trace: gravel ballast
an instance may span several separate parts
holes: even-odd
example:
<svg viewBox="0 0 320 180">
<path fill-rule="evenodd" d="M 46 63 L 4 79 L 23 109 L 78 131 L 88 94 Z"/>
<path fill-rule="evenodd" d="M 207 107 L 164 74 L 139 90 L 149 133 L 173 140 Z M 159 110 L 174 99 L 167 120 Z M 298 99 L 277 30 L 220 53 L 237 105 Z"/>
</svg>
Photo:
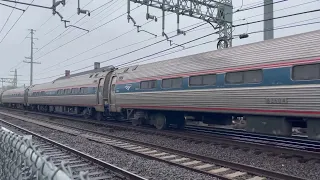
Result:
<svg viewBox="0 0 320 180">
<path fill-rule="evenodd" d="M 77 136 L 73 136 L 69 134 L 47 128 L 26 122 L 18 120 L 7 120 L 14 124 L 27 129 L 34 132 L 42 135 L 56 141 L 83 152 L 109 163 L 149 179 L 162 180 L 172 179 L 179 180 L 215 180 L 216 178 L 191 171 L 178 167 L 161 162 L 144 158 L 124 152 L 107 145 L 94 142 L 88 140 Z M 1 121 L 0 125 L 2 125 Z"/>
<path fill-rule="evenodd" d="M 136 132 L 128 130 L 119 130 L 109 131 L 109 128 L 97 126 L 91 124 L 56 118 L 51 121 L 59 123 L 76 127 L 85 128 L 101 132 L 115 136 L 120 137 L 133 139 L 139 141 L 161 146 L 175 149 L 206 156 L 228 161 L 244 164 L 284 173 L 312 180 L 317 180 L 320 176 L 320 163 L 315 161 L 309 161 L 305 163 L 301 163 L 297 160 L 299 159 L 291 158 L 288 159 L 275 156 L 271 156 L 266 153 L 254 154 L 254 150 L 244 151 L 240 149 L 226 148 L 216 145 L 203 143 L 197 144 L 187 141 L 182 141 L 179 139 L 173 139 L 159 135 Z M 46 117 L 42 116 L 45 120 L 49 119 Z"/>
</svg>

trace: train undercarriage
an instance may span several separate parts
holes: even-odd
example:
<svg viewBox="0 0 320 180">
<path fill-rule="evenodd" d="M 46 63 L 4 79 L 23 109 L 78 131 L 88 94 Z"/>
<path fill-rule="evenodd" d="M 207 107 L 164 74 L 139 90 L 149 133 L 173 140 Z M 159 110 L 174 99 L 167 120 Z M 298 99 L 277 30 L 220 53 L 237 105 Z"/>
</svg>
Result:
<svg viewBox="0 0 320 180">
<path fill-rule="evenodd" d="M 220 114 L 191 112 L 163 111 L 128 109 L 123 109 L 121 113 L 110 113 L 107 108 L 105 112 L 96 111 L 93 107 L 56 106 L 40 105 L 32 105 L 26 106 L 22 104 L 8 103 L 10 104 L 2 104 L 7 107 L 26 110 L 37 111 L 47 113 L 54 113 L 78 116 L 80 116 L 86 119 L 95 119 L 100 121 L 112 118 L 115 119 L 130 120 L 134 126 L 139 126 L 148 125 L 153 126 L 157 129 L 162 130 L 169 128 L 184 129 L 188 121 L 192 121 L 201 122 L 208 126 L 216 125 L 223 126 L 231 126 L 235 129 L 242 129 L 248 132 L 286 136 L 292 136 L 293 128 L 301 128 L 305 130 L 307 136 L 311 139 L 320 139 L 320 120 L 316 118 L 288 117 L 265 116 L 259 115 Z"/>
</svg>

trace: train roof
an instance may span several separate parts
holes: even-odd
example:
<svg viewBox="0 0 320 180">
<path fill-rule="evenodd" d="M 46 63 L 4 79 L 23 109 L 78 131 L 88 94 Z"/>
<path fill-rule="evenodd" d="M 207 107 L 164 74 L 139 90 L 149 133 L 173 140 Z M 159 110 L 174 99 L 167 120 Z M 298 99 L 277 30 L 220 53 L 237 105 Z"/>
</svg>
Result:
<svg viewBox="0 0 320 180">
<path fill-rule="evenodd" d="M 295 60 L 316 57 L 320 57 L 319 45 L 320 43 L 320 30 L 294 35 L 263 41 L 253 43 L 220 50 L 210 51 L 166 60 L 139 65 L 135 65 L 119 69 L 116 71 L 121 77 L 120 79 L 125 80 L 148 77 L 152 77 L 183 73 L 189 73 L 201 71 L 225 69 L 256 65 L 259 64 L 276 62 L 290 60 Z"/>
<path fill-rule="evenodd" d="M 82 72 L 74 74 L 72 74 L 68 76 L 66 76 L 60 77 L 55 80 L 54 79 L 54 83 L 56 81 L 68 79 L 75 77 L 87 75 L 93 75 L 97 73 L 104 72 L 106 72 L 114 70 L 116 68 L 113 66 L 106 66 L 104 67 L 103 67 L 95 69 Z"/>
<path fill-rule="evenodd" d="M 11 89 L 3 91 L 3 95 L 13 94 L 22 93 L 23 94 L 26 88 L 22 87 L 19 88 Z"/>
</svg>

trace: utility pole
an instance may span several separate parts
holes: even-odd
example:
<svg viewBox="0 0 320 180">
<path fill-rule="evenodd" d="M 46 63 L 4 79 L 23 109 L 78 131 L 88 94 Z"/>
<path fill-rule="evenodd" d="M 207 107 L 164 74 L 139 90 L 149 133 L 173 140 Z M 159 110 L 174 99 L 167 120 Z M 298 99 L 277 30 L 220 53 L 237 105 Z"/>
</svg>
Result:
<svg viewBox="0 0 320 180">
<path fill-rule="evenodd" d="M 264 0 L 264 40 L 266 40 L 273 39 L 274 37 L 274 29 L 273 31 L 274 26 L 273 15 L 274 15 L 273 10 L 273 4 L 274 4 L 273 0 Z"/>
<path fill-rule="evenodd" d="M 18 75 L 17 70 L 16 68 L 14 71 L 10 71 L 10 72 L 14 72 L 14 76 L 13 74 L 14 77 L 12 83 L 15 88 L 17 88 L 18 82 L 18 78 L 17 80 L 18 76 L 22 76 L 20 75 Z"/>
<path fill-rule="evenodd" d="M 12 76 L 14 76 L 12 84 L 14 88 L 15 87 L 16 89 L 17 85 L 17 69 L 14 70 L 16 71 L 11 71 L 9 72 L 14 72 L 14 75 Z"/>
<path fill-rule="evenodd" d="M 26 59 L 30 59 L 30 61 L 24 61 L 22 62 L 29 63 L 30 63 L 30 87 L 33 83 L 33 64 L 40 64 L 40 62 L 34 62 L 33 59 L 33 54 L 34 46 L 33 48 L 34 42 L 34 31 L 36 30 L 30 29 L 31 38 L 30 36 L 31 42 L 31 52 L 30 57 L 26 57 Z"/>
</svg>

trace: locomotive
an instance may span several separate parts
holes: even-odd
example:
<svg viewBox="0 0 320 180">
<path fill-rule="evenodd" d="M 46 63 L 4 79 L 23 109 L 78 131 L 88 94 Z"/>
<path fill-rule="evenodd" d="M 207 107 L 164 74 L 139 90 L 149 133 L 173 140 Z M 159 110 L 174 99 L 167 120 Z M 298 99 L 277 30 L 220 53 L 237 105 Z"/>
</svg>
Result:
<svg viewBox="0 0 320 180">
<path fill-rule="evenodd" d="M 158 129 L 166 129 L 169 125 L 180 129 L 184 129 L 186 116 L 192 116 L 196 120 L 209 124 L 230 124 L 233 117 L 246 117 L 246 130 L 252 132 L 290 136 L 292 132 L 292 127 L 306 127 L 309 138 L 320 139 L 320 30 L 306 33 L 269 40 L 230 48 L 202 53 L 156 62 L 119 68 L 109 66 L 100 68 L 100 63 L 95 63 L 95 69 L 75 74 L 71 74 L 67 71 L 66 75 L 48 83 L 38 84 L 25 88 L 21 88 L 4 91 L 1 95 L 1 103 L 5 106 L 55 113 L 64 113 L 82 116 L 86 118 L 94 117 L 100 121 L 109 117 L 130 119 L 133 125 L 149 124 L 154 126 Z"/>
</svg>

